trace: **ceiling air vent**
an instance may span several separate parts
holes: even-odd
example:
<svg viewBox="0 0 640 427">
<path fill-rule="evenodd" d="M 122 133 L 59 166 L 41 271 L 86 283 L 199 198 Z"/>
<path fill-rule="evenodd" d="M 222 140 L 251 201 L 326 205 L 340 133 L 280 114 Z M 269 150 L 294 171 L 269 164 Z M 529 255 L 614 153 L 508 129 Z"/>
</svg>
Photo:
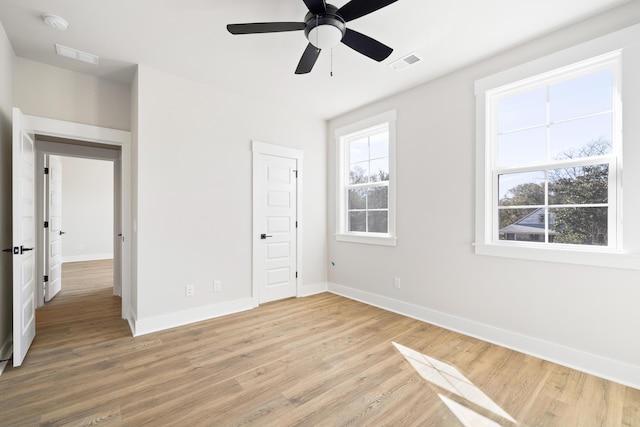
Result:
<svg viewBox="0 0 640 427">
<path fill-rule="evenodd" d="M 67 57 L 73 59 L 95 65 L 98 65 L 99 57 L 95 55 L 77 50 L 72 48 L 56 44 L 56 53 L 61 56 Z"/>
<path fill-rule="evenodd" d="M 389 65 L 393 70 L 399 71 L 403 70 L 423 60 L 414 53 L 411 53 L 393 62 Z"/>
</svg>

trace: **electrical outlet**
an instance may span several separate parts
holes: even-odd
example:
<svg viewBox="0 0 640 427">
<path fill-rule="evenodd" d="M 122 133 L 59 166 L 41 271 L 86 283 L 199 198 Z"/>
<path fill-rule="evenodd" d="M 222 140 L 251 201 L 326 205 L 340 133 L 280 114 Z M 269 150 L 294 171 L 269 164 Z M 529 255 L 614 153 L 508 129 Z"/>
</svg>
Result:
<svg viewBox="0 0 640 427">
<path fill-rule="evenodd" d="M 400 278 L 396 277 L 395 276 L 393 284 L 394 288 L 399 289 L 401 288 L 401 283 Z"/>
<path fill-rule="evenodd" d="M 191 297 L 189 296 L 194 296 L 195 292 L 194 285 L 187 285 L 185 289 L 186 295 L 186 296 Z"/>
<path fill-rule="evenodd" d="M 219 292 L 221 289 L 221 281 L 219 280 L 215 280 L 213 283 L 213 291 L 215 292 Z"/>
</svg>

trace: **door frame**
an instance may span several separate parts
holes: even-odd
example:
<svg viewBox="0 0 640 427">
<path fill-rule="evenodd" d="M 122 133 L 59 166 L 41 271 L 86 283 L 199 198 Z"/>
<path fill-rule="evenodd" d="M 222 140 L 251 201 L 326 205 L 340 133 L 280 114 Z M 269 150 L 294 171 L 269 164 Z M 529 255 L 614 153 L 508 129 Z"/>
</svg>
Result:
<svg viewBox="0 0 640 427">
<path fill-rule="evenodd" d="M 303 282 L 302 243 L 303 239 L 303 227 L 304 223 L 303 218 L 302 201 L 303 197 L 303 151 L 299 149 L 256 141 L 252 141 L 252 158 L 253 168 L 252 191 L 252 300 L 255 307 L 259 306 L 259 273 L 256 267 L 256 260 L 259 258 L 261 241 L 259 236 L 261 228 L 261 214 L 260 209 L 256 208 L 260 205 L 258 190 L 260 186 L 258 181 L 261 175 L 260 170 L 260 160 L 261 156 L 266 155 L 295 159 L 297 163 L 296 208 L 296 215 L 298 223 L 296 238 L 296 270 L 298 274 L 296 282 L 296 297 L 301 296 L 301 289 Z"/>
<path fill-rule="evenodd" d="M 76 157 L 94 158 L 108 160 L 105 156 L 111 156 L 114 163 L 114 234 L 123 233 L 122 245 L 114 245 L 114 291 L 118 281 L 121 287 L 122 307 L 122 318 L 128 320 L 133 333 L 132 281 L 132 200 L 131 132 L 34 116 L 27 116 L 36 137 L 36 168 L 44 168 L 44 154 L 68 155 Z M 37 278 L 44 276 L 43 266 L 44 252 L 38 244 L 36 248 L 37 262 Z M 44 192 L 42 179 L 37 179 L 36 199 L 41 205 Z M 44 220 L 43 206 L 39 206 L 37 222 L 39 226 Z M 45 228 L 37 226 L 38 242 L 42 242 Z M 79 141 L 86 145 L 78 145 Z"/>
</svg>

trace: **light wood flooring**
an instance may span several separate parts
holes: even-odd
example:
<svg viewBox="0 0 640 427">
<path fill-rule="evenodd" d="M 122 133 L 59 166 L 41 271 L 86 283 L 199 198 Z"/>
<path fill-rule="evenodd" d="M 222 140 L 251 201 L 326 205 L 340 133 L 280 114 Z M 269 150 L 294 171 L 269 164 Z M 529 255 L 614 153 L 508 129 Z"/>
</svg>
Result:
<svg viewBox="0 0 640 427">
<path fill-rule="evenodd" d="M 640 426 L 640 391 L 328 293 L 266 304 L 257 309 L 133 339 L 126 322 L 120 318 L 120 299 L 111 295 L 111 263 L 103 262 L 64 264 L 62 292 L 37 313 L 37 336 L 22 368 L 7 367 L 0 377 L 0 426 L 116 425 L 139 426 L 344 426 L 581 426 Z"/>
</svg>

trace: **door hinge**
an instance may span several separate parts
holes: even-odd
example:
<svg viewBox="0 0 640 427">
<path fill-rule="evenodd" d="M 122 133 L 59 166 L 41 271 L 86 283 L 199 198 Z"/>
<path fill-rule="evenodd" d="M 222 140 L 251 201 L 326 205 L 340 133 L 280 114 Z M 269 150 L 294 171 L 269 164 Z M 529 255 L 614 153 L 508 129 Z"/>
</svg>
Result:
<svg viewBox="0 0 640 427">
<path fill-rule="evenodd" d="M 44 173 L 45 175 L 49 174 L 49 168 L 47 167 L 44 168 Z"/>
<path fill-rule="evenodd" d="M 296 221 L 295 224 L 295 228 L 298 228 L 298 221 Z"/>
<path fill-rule="evenodd" d="M 49 227 L 49 223 L 48 221 L 44 221 L 44 228 L 48 228 Z"/>
<path fill-rule="evenodd" d="M 295 275 L 296 278 L 298 278 L 298 272 L 296 272 Z"/>
<path fill-rule="evenodd" d="M 48 275 L 44 275 L 44 281 L 46 284 L 49 280 L 49 279 Z"/>
<path fill-rule="evenodd" d="M 294 170 L 293 172 L 295 172 L 295 178 L 298 178 L 298 170 Z"/>
</svg>

